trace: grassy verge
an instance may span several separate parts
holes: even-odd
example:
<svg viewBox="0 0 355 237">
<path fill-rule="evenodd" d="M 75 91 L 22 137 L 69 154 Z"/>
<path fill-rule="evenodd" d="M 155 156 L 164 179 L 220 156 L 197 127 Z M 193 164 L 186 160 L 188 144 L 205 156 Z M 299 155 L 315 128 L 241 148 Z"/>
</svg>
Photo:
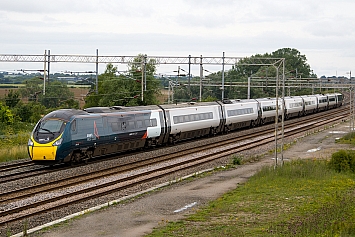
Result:
<svg viewBox="0 0 355 237">
<path fill-rule="evenodd" d="M 14 135 L 9 135 L 3 136 L 0 140 L 0 162 L 4 162 L 8 161 L 21 159 L 28 158 L 27 145 L 28 140 L 30 136 L 28 132 L 19 132 L 18 134 Z"/>
<path fill-rule="evenodd" d="M 354 199 L 355 175 L 351 173 L 339 173 L 327 168 L 326 161 L 306 160 L 298 160 L 286 164 L 276 170 L 272 167 L 265 167 L 245 184 L 238 188 L 224 195 L 196 213 L 179 222 L 168 223 L 165 227 L 155 229 L 149 236 L 355 236 L 355 206 Z"/>
<path fill-rule="evenodd" d="M 337 143 L 344 144 L 350 144 L 355 145 L 355 132 L 349 132 L 349 133 L 342 137 L 341 139 L 337 140 Z"/>
</svg>

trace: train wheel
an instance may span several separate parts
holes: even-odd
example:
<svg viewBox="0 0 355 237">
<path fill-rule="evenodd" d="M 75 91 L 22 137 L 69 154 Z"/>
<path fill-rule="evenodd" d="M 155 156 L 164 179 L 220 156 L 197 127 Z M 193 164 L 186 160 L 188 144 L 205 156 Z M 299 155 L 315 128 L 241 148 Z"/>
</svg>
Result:
<svg viewBox="0 0 355 237">
<path fill-rule="evenodd" d="M 70 161 L 70 165 L 73 166 L 78 163 L 80 162 L 81 156 L 79 152 L 77 152 L 73 154 Z"/>
<path fill-rule="evenodd" d="M 253 128 L 257 125 L 256 124 L 254 120 L 252 120 L 250 124 L 250 127 Z"/>
</svg>

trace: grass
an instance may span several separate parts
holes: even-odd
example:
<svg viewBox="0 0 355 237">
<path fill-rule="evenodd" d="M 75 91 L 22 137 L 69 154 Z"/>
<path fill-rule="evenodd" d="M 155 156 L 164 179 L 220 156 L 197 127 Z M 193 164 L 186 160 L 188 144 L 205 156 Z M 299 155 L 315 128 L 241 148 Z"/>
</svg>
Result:
<svg viewBox="0 0 355 237">
<path fill-rule="evenodd" d="M 206 207 L 200 209 L 196 214 L 192 215 L 181 221 L 170 223 L 154 230 L 149 236 L 274 236 L 355 236 L 355 206 L 354 200 L 355 175 L 351 173 L 339 173 L 327 168 L 326 161 L 306 160 L 299 160 L 290 162 L 279 168 L 265 167 L 246 183 L 238 188 L 209 203 Z"/>
<path fill-rule="evenodd" d="M 15 135 L 10 134 L 2 137 L 0 140 L 0 162 L 4 162 L 21 159 L 28 158 L 27 145 L 28 140 L 30 136 L 31 135 L 27 132 L 21 132 Z"/>
<path fill-rule="evenodd" d="M 348 133 L 344 136 L 336 141 L 337 143 L 344 144 L 348 144 L 355 145 L 355 132 L 350 132 Z"/>
</svg>

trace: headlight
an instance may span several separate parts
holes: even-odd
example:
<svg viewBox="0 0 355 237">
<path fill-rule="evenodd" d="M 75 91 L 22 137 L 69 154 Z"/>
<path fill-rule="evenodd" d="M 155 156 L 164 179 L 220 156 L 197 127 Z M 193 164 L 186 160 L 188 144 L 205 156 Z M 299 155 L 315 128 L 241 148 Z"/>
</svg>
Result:
<svg viewBox="0 0 355 237">
<path fill-rule="evenodd" d="M 63 139 L 61 138 L 52 144 L 54 145 L 52 146 L 57 146 L 61 145 Z"/>
<path fill-rule="evenodd" d="M 33 146 L 34 144 L 32 140 L 30 138 L 28 141 L 28 146 Z"/>
</svg>

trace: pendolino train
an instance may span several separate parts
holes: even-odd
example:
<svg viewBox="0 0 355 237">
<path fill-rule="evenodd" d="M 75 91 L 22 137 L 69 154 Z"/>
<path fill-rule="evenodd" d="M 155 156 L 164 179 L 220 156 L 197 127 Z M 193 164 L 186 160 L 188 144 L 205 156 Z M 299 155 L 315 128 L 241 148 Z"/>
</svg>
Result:
<svg viewBox="0 0 355 237">
<path fill-rule="evenodd" d="M 278 113 L 281 118 L 283 112 L 286 119 L 301 116 L 338 107 L 343 104 L 343 95 L 339 93 L 285 97 L 276 103 L 276 98 L 267 98 L 244 100 L 228 100 L 211 102 L 191 103 L 172 105 L 159 105 L 128 107 L 115 106 L 111 107 L 94 107 L 83 110 L 67 109 L 56 110 L 44 116 L 36 125 L 28 142 L 28 153 L 34 163 L 50 165 L 69 162 L 74 163 L 85 162 L 91 158 L 117 153 L 129 150 L 166 144 L 173 144 L 180 140 L 190 139 L 207 135 L 213 135 L 230 131 L 245 127 L 252 127 L 275 121 L 277 107 L 279 108 Z"/>
</svg>

